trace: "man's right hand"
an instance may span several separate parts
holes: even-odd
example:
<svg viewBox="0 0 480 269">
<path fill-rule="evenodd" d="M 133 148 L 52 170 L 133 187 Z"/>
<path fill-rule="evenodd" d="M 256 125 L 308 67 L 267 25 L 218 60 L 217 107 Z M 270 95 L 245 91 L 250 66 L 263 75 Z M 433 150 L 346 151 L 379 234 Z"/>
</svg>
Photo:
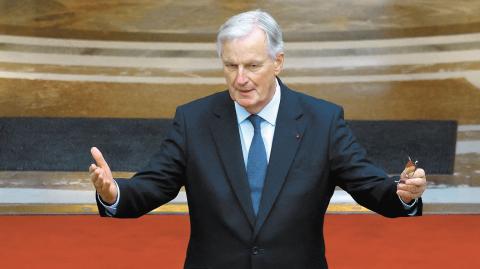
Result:
<svg viewBox="0 0 480 269">
<path fill-rule="evenodd" d="M 100 196 L 103 201 L 111 205 L 115 203 L 118 195 L 116 183 L 115 183 L 110 169 L 102 154 L 96 147 L 92 147 L 91 152 L 92 156 L 96 163 L 97 164 L 91 164 L 89 168 L 90 176 L 92 182 L 97 192 Z"/>
</svg>

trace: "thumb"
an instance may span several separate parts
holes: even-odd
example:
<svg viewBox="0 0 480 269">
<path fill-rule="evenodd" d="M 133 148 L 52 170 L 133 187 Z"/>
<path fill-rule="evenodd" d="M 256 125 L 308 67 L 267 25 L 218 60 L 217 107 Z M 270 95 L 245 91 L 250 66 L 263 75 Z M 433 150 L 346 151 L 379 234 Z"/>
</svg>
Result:
<svg viewBox="0 0 480 269">
<path fill-rule="evenodd" d="M 108 165 L 99 149 L 95 147 L 92 147 L 91 149 L 91 153 L 93 158 L 98 166 L 102 168 L 104 168 L 108 167 Z"/>
</svg>

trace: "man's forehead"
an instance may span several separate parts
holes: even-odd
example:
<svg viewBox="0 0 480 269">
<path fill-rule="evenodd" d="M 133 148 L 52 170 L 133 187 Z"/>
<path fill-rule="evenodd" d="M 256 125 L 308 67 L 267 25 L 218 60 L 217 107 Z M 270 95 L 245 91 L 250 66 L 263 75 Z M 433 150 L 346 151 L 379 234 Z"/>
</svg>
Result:
<svg viewBox="0 0 480 269">
<path fill-rule="evenodd" d="M 265 48 L 266 49 L 254 50 L 241 50 L 229 49 L 228 46 L 226 50 L 224 49 L 221 56 L 223 62 L 262 62 L 270 58 L 268 54 L 268 50 Z"/>
</svg>

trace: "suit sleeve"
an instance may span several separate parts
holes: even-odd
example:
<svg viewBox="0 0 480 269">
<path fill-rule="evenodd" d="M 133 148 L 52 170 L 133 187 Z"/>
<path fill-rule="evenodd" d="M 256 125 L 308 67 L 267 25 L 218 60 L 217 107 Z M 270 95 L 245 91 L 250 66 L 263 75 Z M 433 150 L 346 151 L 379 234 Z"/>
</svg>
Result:
<svg viewBox="0 0 480 269">
<path fill-rule="evenodd" d="M 406 210 L 396 193 L 396 183 L 381 169 L 376 166 L 367 158 L 365 149 L 359 144 L 351 131 L 346 124 L 344 118 L 343 109 L 340 108 L 334 117 L 330 131 L 330 147 L 329 151 L 332 177 L 336 180 L 337 185 L 349 193 L 357 203 L 367 208 L 384 216 L 390 217 L 407 216 L 411 210 Z M 416 215 L 421 215 L 422 203 L 421 198 L 417 203 L 417 211 Z"/>
<path fill-rule="evenodd" d="M 186 146 L 185 133 L 185 124 L 183 115 L 181 109 L 177 109 L 172 125 L 166 136 L 160 146 L 159 150 L 150 161 L 144 170 L 137 173 L 130 179 L 116 179 L 121 194 L 115 216 L 121 218 L 126 218 L 139 217 L 164 204 L 167 203 L 176 197 L 180 189 L 184 185 L 186 160 L 185 151 Z M 97 202 L 101 216 L 105 215 L 105 209 Z"/>
</svg>

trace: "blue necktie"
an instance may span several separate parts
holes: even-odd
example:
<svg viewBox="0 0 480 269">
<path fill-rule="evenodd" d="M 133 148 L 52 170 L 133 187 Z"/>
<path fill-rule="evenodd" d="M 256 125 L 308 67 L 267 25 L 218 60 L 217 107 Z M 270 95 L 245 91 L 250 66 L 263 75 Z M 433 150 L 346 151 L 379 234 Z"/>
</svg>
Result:
<svg viewBox="0 0 480 269">
<path fill-rule="evenodd" d="M 257 215 L 261 199 L 262 191 L 266 174 L 267 168 L 267 157 L 265 148 L 263 140 L 261 134 L 261 129 L 260 125 L 263 120 L 260 116 L 253 114 L 248 117 L 254 128 L 254 133 L 252 141 L 250 147 L 248 155 L 247 166 L 247 175 L 249 183 L 251 193 L 251 197 L 255 214 Z"/>
</svg>

